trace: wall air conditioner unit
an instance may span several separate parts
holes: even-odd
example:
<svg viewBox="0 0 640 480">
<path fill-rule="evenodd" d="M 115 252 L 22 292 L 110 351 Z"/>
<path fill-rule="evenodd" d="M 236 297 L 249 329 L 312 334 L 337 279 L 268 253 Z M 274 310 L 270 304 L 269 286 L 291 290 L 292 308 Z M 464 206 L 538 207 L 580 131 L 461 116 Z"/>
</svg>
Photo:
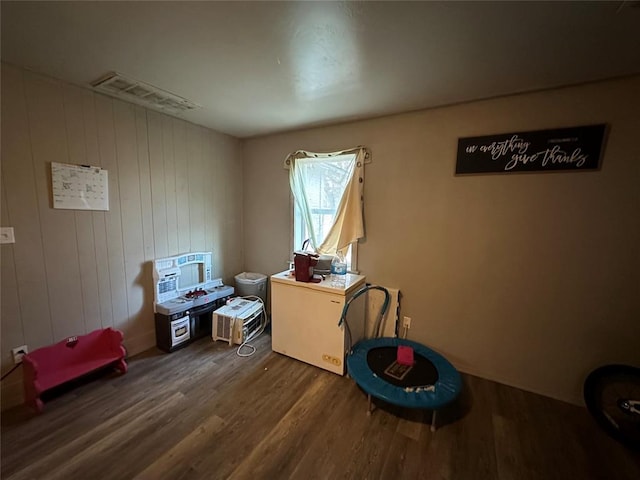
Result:
<svg viewBox="0 0 640 480">
<path fill-rule="evenodd" d="M 140 81 L 126 77 L 116 72 L 112 72 L 91 83 L 92 87 L 97 91 L 118 98 L 150 108 L 168 113 L 178 114 L 201 107 L 191 101 L 170 92 Z"/>
<path fill-rule="evenodd" d="M 221 340 L 226 341 L 231 345 L 235 343 L 239 345 L 248 340 L 259 330 L 262 324 L 261 317 L 263 313 L 262 308 L 262 303 L 258 301 L 254 301 L 238 297 L 230 300 L 228 304 L 220 308 L 213 312 L 212 323 L 212 337 L 214 341 Z"/>
</svg>

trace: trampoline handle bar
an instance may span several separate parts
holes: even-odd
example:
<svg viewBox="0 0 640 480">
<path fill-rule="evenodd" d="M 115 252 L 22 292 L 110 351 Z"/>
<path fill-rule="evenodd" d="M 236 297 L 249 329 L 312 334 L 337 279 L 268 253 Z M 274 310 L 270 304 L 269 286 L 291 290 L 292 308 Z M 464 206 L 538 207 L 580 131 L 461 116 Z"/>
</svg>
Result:
<svg viewBox="0 0 640 480">
<path fill-rule="evenodd" d="M 341 316 L 337 325 L 341 327 L 344 322 L 349 338 L 349 347 L 347 351 L 351 352 L 351 335 L 347 320 L 347 313 L 351 303 L 360 296 L 370 290 L 379 290 L 384 292 L 385 296 L 384 302 L 376 319 L 373 330 L 375 338 L 380 336 L 380 332 L 379 332 L 383 317 L 387 310 L 390 302 L 390 295 L 387 289 L 381 286 L 367 284 L 355 293 L 351 297 L 344 305 Z"/>
</svg>

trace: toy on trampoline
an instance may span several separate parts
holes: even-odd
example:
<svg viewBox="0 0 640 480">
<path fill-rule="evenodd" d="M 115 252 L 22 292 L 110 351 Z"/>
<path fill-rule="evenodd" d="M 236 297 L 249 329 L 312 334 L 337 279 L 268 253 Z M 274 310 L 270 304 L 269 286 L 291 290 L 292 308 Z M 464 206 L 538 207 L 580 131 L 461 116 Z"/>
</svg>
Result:
<svg viewBox="0 0 640 480">
<path fill-rule="evenodd" d="M 345 305 L 338 325 L 344 322 L 348 340 L 347 372 L 368 395 L 368 408 L 367 415 L 371 414 L 372 409 L 371 396 L 377 398 L 397 406 L 432 410 L 431 432 L 436 430 L 436 414 L 437 410 L 452 402 L 460 393 L 462 384 L 460 375 L 453 365 L 438 353 L 421 344 L 406 339 L 379 337 L 379 330 L 390 301 L 390 295 L 384 287 L 373 285 L 366 285 L 352 296 Z M 347 313 L 350 303 L 359 296 L 372 289 L 382 290 L 386 296 L 373 328 L 375 338 L 359 341 L 352 349 L 350 331 L 347 320 Z"/>
</svg>

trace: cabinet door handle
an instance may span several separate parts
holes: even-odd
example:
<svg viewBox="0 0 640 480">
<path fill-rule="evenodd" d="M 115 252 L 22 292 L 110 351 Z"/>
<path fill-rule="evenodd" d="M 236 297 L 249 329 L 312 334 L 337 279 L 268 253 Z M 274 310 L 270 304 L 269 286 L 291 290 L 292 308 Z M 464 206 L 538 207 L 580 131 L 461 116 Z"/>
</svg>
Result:
<svg viewBox="0 0 640 480">
<path fill-rule="evenodd" d="M 340 304 L 341 302 L 340 301 L 332 300 L 330 301 L 333 303 Z"/>
</svg>

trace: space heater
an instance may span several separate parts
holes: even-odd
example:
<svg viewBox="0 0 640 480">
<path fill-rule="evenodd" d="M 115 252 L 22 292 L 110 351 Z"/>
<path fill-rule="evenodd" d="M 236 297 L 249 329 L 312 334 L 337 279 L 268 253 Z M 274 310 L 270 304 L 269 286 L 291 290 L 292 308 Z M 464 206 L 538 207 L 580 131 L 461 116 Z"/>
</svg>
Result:
<svg viewBox="0 0 640 480">
<path fill-rule="evenodd" d="M 232 298 L 226 305 L 214 311 L 212 319 L 212 337 L 214 341 L 221 340 L 226 341 L 231 345 L 235 343 L 240 345 L 252 337 L 261 328 L 262 305 L 260 301 L 255 301 L 242 298 Z"/>
</svg>

